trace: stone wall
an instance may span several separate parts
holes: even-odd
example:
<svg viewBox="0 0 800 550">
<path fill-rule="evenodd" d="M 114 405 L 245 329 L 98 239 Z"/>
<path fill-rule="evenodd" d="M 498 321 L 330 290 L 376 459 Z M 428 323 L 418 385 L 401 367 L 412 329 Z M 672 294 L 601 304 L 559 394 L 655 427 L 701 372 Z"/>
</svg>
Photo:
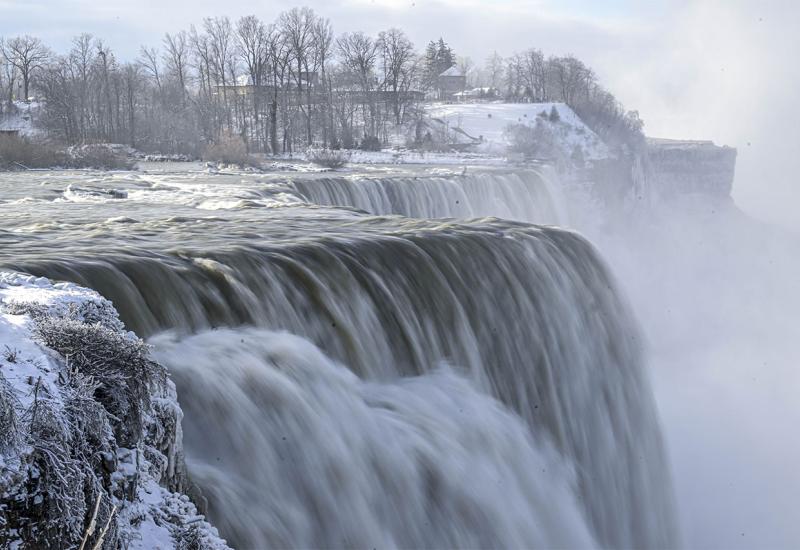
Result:
<svg viewBox="0 0 800 550">
<path fill-rule="evenodd" d="M 737 152 L 735 148 L 714 145 L 711 141 L 689 141 L 648 138 L 647 145 L 649 187 L 655 196 L 664 199 L 668 199 L 690 194 L 698 194 L 721 198 L 730 197 L 734 177 Z"/>
</svg>

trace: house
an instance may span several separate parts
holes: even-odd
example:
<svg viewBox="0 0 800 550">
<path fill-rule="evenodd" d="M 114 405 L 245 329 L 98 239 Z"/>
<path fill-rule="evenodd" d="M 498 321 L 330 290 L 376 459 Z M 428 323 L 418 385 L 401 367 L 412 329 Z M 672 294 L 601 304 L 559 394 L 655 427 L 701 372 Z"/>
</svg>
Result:
<svg viewBox="0 0 800 550">
<path fill-rule="evenodd" d="M 440 74 L 437 78 L 437 86 L 439 99 L 447 101 L 451 101 L 455 99 L 455 94 L 463 92 L 466 87 L 466 75 L 459 67 L 454 65 Z"/>
</svg>

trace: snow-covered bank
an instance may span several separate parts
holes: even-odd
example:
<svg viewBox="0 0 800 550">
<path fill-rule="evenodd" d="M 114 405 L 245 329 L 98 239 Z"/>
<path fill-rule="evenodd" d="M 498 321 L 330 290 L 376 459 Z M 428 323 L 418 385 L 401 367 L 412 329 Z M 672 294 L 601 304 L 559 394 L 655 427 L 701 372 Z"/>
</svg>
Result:
<svg viewBox="0 0 800 550">
<path fill-rule="evenodd" d="M 125 331 L 112 304 L 94 292 L 69 283 L 58 283 L 17 273 L 0 272 L 0 513 L 0 547 L 40 547 L 54 540 L 57 547 L 78 546 L 85 538 L 90 548 L 102 537 L 106 547 L 154 549 L 179 547 L 228 548 L 184 493 L 188 485 L 184 470 L 180 424 L 182 416 L 174 386 L 161 366 L 151 360 L 146 346 L 132 333 Z"/>
<path fill-rule="evenodd" d="M 570 107 L 563 103 L 481 103 L 459 104 L 434 104 L 426 108 L 427 115 L 444 126 L 455 136 L 461 135 L 460 141 L 467 142 L 479 139 L 479 150 L 486 152 L 506 152 L 509 145 L 507 129 L 510 125 L 519 124 L 533 128 L 539 120 L 545 123 L 552 129 L 556 141 L 564 150 L 571 152 L 576 148 L 580 149 L 585 159 L 590 160 L 604 159 L 609 157 L 609 150 L 602 141 L 577 115 Z M 552 112 L 557 113 L 557 121 L 547 119 Z"/>
</svg>

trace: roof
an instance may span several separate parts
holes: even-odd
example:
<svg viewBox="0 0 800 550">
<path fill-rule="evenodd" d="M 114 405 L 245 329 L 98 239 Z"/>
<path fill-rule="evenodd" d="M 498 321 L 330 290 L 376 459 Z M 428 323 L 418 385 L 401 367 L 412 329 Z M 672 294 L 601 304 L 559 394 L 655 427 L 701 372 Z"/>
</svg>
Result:
<svg viewBox="0 0 800 550">
<path fill-rule="evenodd" d="M 438 75 L 441 77 L 461 77 L 465 76 L 462 70 L 455 65 Z"/>
</svg>

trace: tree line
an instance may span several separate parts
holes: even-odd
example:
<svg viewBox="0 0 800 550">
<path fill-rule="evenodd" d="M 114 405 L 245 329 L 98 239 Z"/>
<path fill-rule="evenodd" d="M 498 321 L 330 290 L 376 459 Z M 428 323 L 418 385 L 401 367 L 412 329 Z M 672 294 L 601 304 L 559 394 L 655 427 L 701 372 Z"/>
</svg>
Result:
<svg viewBox="0 0 800 550">
<path fill-rule="evenodd" d="M 465 89 L 480 88 L 480 97 L 517 102 L 565 101 L 610 144 L 635 144 L 641 137 L 642 124 L 635 112 L 626 112 L 613 95 L 601 86 L 595 73 L 575 56 L 547 56 L 535 48 L 505 58 L 493 52 L 480 67 L 467 58 L 458 56 L 443 39 L 431 42 L 420 53 L 404 31 L 394 27 L 373 36 L 358 31 L 336 35 L 329 20 L 307 7 L 289 9 L 270 23 L 250 15 L 234 21 L 226 17 L 205 18 L 200 26 L 165 35 L 158 46 L 143 46 L 135 60 L 121 61 L 104 40 L 85 34 L 75 37 L 68 51 L 56 54 L 38 38 L 25 35 L 0 40 L 0 111 L 11 111 L 29 99 L 41 104 L 36 122 L 49 138 L 67 144 L 110 142 L 127 144 L 143 151 L 197 155 L 209 145 L 233 138 L 243 141 L 249 151 L 276 154 L 291 152 L 313 145 L 328 148 L 377 148 L 405 130 L 413 141 L 415 128 L 423 117 L 422 102 L 436 96 L 439 74 L 456 65 L 463 76 Z"/>
</svg>

